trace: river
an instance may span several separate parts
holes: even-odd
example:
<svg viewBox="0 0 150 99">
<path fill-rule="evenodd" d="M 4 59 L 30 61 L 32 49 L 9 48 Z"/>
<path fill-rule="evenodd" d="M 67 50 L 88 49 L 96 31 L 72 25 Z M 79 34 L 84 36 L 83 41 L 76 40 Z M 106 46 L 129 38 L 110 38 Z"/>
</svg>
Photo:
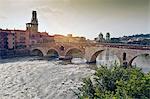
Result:
<svg viewBox="0 0 150 99">
<path fill-rule="evenodd" d="M 81 86 L 82 82 L 82 78 L 92 75 L 95 71 L 89 68 L 90 67 L 86 64 L 65 64 L 64 62 L 60 61 L 51 61 L 43 60 L 39 58 L 35 57 L 28 57 L 24 58 L 17 58 L 0 60 L 0 98 L 3 99 L 75 99 L 77 98 L 74 94 L 73 90 L 77 90 L 77 88 Z"/>
<path fill-rule="evenodd" d="M 3 99 L 74 99 L 78 98 L 75 96 L 73 91 L 77 90 L 77 88 L 81 86 L 82 82 L 82 78 L 84 78 L 94 74 L 95 71 L 91 66 L 95 68 L 94 66 L 86 64 L 83 61 L 81 65 L 75 60 L 73 61 L 77 63 L 75 64 L 68 63 L 58 60 L 53 60 L 49 61 L 38 57 L 27 57 L 23 58 L 18 58 L 6 59 L 0 60 L 0 98 Z M 146 72 L 150 71 L 149 61 L 150 57 L 149 56 L 145 57 L 141 56 L 141 57 L 136 58 L 133 63 L 134 64 L 139 64 L 138 66 L 143 68 L 144 72 Z M 105 61 L 100 59 L 97 65 L 99 67 L 101 62 L 105 63 L 109 62 L 110 63 L 115 60 L 114 59 L 111 54 L 110 58 L 106 57 L 101 59 L 109 59 Z M 97 58 L 97 62 L 98 60 L 100 58 Z M 107 64 L 110 66 L 112 65 Z"/>
</svg>

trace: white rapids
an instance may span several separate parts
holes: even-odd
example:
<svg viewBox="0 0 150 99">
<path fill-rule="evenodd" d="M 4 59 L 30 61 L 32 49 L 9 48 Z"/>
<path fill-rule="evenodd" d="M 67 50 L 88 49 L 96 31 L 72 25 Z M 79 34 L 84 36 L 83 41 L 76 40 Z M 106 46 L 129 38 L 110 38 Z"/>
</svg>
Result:
<svg viewBox="0 0 150 99">
<path fill-rule="evenodd" d="M 28 58 L 20 58 L 8 59 L 0 60 L 0 99 L 75 99 L 78 97 L 74 95 L 73 89 L 74 90 L 81 86 L 82 82 L 82 78 L 92 75 L 95 71 L 90 69 L 87 64 L 80 64 L 76 65 L 74 64 L 70 64 L 64 65 L 59 63 L 59 61 L 57 61 L 37 60 L 36 58 L 30 57 L 26 57 Z"/>
</svg>

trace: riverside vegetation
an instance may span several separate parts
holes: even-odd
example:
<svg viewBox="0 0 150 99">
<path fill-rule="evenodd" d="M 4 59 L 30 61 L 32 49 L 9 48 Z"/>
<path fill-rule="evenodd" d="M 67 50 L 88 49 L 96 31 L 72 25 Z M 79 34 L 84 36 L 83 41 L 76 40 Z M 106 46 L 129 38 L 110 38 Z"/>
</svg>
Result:
<svg viewBox="0 0 150 99">
<path fill-rule="evenodd" d="M 132 67 L 127 68 L 123 68 L 125 67 L 115 65 L 115 66 L 110 67 L 102 66 L 96 70 L 95 74 L 93 76 L 86 78 L 83 79 L 83 83 L 82 85 L 75 94 L 77 95 L 79 99 L 150 99 L 150 72 L 148 73 L 144 73 L 142 70 L 142 69 L 136 67 L 130 68 Z"/>
</svg>

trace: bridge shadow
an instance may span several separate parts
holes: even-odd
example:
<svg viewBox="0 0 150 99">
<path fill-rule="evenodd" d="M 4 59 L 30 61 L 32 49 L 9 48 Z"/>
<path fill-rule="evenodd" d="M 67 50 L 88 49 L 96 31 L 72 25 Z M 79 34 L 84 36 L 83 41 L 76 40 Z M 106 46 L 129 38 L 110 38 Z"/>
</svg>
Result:
<svg viewBox="0 0 150 99">
<path fill-rule="evenodd" d="M 59 55 L 57 51 L 53 49 L 51 49 L 46 53 L 48 54 L 44 57 L 47 57 L 48 60 L 58 60 L 59 59 Z"/>
</svg>

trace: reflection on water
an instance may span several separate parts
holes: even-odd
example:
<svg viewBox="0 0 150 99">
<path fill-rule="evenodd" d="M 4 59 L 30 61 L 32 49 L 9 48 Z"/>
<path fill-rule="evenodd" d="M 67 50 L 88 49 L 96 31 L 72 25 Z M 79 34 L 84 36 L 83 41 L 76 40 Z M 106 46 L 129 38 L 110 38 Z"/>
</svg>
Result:
<svg viewBox="0 0 150 99">
<path fill-rule="evenodd" d="M 96 60 L 97 67 L 100 67 L 102 65 L 106 65 L 110 67 L 111 66 L 115 64 L 121 65 L 120 64 L 120 62 L 118 58 L 114 53 L 109 51 L 110 50 L 105 50 L 107 51 L 104 51 L 98 55 L 97 59 Z"/>
<path fill-rule="evenodd" d="M 150 70 L 150 55 L 143 55 L 139 56 L 133 60 L 132 65 L 135 66 L 142 68 L 145 73 L 149 72 Z"/>
</svg>

